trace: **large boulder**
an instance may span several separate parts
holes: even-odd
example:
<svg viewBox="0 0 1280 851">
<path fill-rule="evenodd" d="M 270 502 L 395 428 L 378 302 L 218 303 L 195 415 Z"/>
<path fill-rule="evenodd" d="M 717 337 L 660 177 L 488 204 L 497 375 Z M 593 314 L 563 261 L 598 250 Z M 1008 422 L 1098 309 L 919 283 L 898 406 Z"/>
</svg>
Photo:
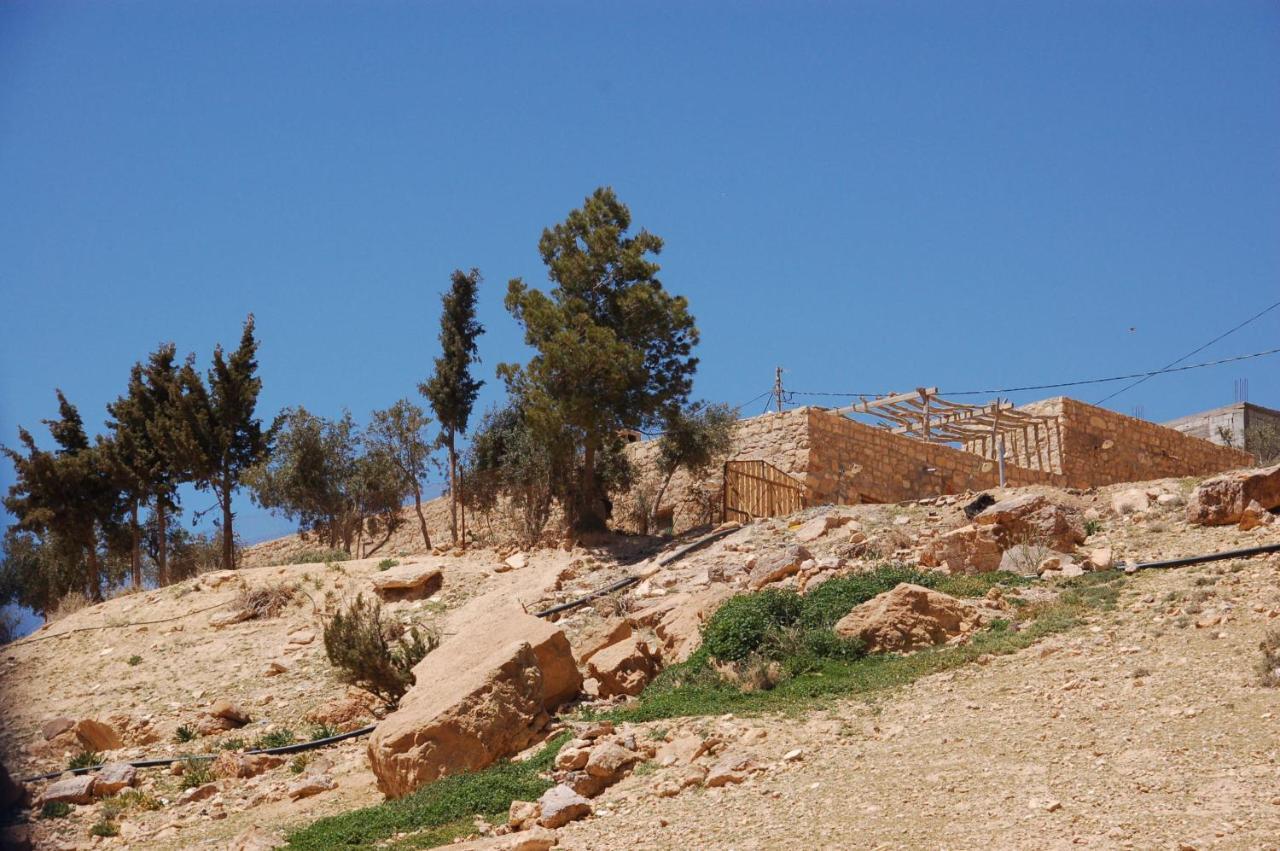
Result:
<svg viewBox="0 0 1280 851">
<path fill-rule="evenodd" d="M 583 818 L 591 814 L 592 808 L 589 801 L 567 785 L 561 783 L 544 793 L 539 800 L 539 825 L 551 829 L 556 829 L 572 821 Z"/>
<path fill-rule="evenodd" d="M 1256 501 L 1265 511 L 1272 511 L 1280 506 L 1280 464 L 1269 468 L 1237 471 L 1203 481 L 1191 494 L 1186 507 L 1186 518 L 1189 523 L 1201 525 L 1225 525 L 1239 522 L 1252 502 Z"/>
<path fill-rule="evenodd" d="M 990 572 L 1000 568 L 1002 549 L 990 527 L 980 527 L 971 524 L 950 531 L 932 540 L 926 545 L 919 558 L 921 566 L 940 567 L 945 565 L 951 574 L 973 574 Z"/>
<path fill-rule="evenodd" d="M 75 724 L 74 733 L 82 746 L 87 750 L 98 752 L 115 750 L 124 747 L 122 739 L 113 727 L 105 723 L 91 719 L 82 719 Z"/>
<path fill-rule="evenodd" d="M 687 660 L 700 645 L 702 628 L 705 623 L 726 600 L 733 596 L 733 590 L 723 585 L 716 585 L 692 594 L 667 612 L 653 627 L 661 645 L 658 650 L 664 664 L 675 664 Z"/>
<path fill-rule="evenodd" d="M 93 787 L 93 794 L 98 797 L 107 797 L 136 784 L 136 770 L 132 765 L 122 762 L 105 764 L 98 772 Z"/>
<path fill-rule="evenodd" d="M 801 564 L 811 558 L 809 551 L 801 545 L 792 545 L 781 554 L 761 561 L 750 573 L 748 583 L 751 589 L 758 589 L 798 572 Z"/>
<path fill-rule="evenodd" d="M 1026 494 L 996 502 L 975 516 L 974 521 L 979 527 L 990 527 L 993 535 L 1004 549 L 1019 544 L 1038 543 L 1060 552 L 1070 552 L 1086 538 L 1082 514 L 1077 509 L 1054 502 L 1039 494 Z"/>
<path fill-rule="evenodd" d="M 90 772 L 58 780 L 47 787 L 40 799 L 40 804 L 54 803 L 87 804 L 93 802 L 93 786 L 96 778 Z"/>
<path fill-rule="evenodd" d="M 425 599 L 441 589 L 443 582 L 441 569 L 433 565 L 421 563 L 409 563 L 393 567 L 376 575 L 373 580 L 374 591 L 380 598 L 388 602 Z"/>
<path fill-rule="evenodd" d="M 367 745 L 368 755 L 380 790 L 389 797 L 400 797 L 447 774 L 478 770 L 531 745 L 547 721 L 546 711 L 576 694 L 582 681 L 563 631 L 516 608 L 498 608 L 459 625 L 456 633 L 414 667 L 415 686 L 402 698 L 398 709 L 380 722 Z"/>
<path fill-rule="evenodd" d="M 908 652 L 965 637 L 981 625 L 981 615 L 974 606 L 943 593 L 908 583 L 904 583 L 856 607 L 836 624 L 835 631 L 839 636 L 863 640 L 869 652 L 891 651 Z"/>
</svg>

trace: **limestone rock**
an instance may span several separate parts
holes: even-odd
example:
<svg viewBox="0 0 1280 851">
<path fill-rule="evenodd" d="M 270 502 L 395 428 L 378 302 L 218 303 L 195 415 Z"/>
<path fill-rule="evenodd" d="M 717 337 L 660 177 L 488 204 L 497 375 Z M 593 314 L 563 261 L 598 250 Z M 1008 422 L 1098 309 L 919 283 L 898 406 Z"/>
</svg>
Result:
<svg viewBox="0 0 1280 851">
<path fill-rule="evenodd" d="M 1111 503 L 1112 511 L 1118 515 L 1126 515 L 1146 511 L 1150 504 L 1151 499 L 1146 490 L 1138 488 L 1130 488 L 1112 495 Z"/>
<path fill-rule="evenodd" d="M 801 545 L 792 545 L 783 553 L 775 557 L 763 560 L 751 571 L 748 581 L 749 588 L 758 589 L 796 573 L 803 562 L 811 557 L 809 551 Z"/>
<path fill-rule="evenodd" d="M 1259 526 L 1266 525 L 1274 522 L 1276 518 L 1267 511 L 1262 506 L 1257 500 L 1252 500 L 1241 515 L 1238 526 L 1241 531 L 1249 531 Z"/>
<path fill-rule="evenodd" d="M 240 708 L 228 700 L 220 699 L 211 704 L 207 711 L 210 716 L 228 721 L 235 727 L 242 727 L 251 720 L 250 716 Z"/>
<path fill-rule="evenodd" d="M 1110 570 L 1114 562 L 1113 550 L 1109 547 L 1103 547 L 1091 550 L 1087 560 L 1087 564 L 1090 569 L 1098 571 Z"/>
<path fill-rule="evenodd" d="M 47 742 L 64 733 L 73 730 L 75 726 L 75 721 L 68 718 L 54 718 L 43 723 L 41 727 L 41 732 Z"/>
<path fill-rule="evenodd" d="M 514 830 L 520 830 L 535 827 L 538 815 L 538 806 L 536 802 L 513 800 L 509 806 L 508 817 L 508 825 Z"/>
<path fill-rule="evenodd" d="M 417 685 L 404 695 L 398 708 L 379 724 L 368 742 L 367 753 L 380 790 L 390 798 L 399 798 L 445 775 L 481 769 L 532 744 L 545 719 L 543 677 L 536 654 L 528 641 L 504 641 L 484 653 L 486 645 L 460 641 L 457 635 L 421 661 L 414 669 Z"/>
<path fill-rule="evenodd" d="M 588 674 L 598 682 L 598 693 L 602 698 L 617 695 L 635 696 L 639 694 L 658 670 L 658 662 L 645 642 L 633 636 L 595 654 L 587 664 Z"/>
<path fill-rule="evenodd" d="M 554 829 L 590 815 L 592 811 L 590 802 L 566 785 L 560 784 L 545 792 L 539 800 L 540 811 L 539 824 L 544 827 Z"/>
<path fill-rule="evenodd" d="M 849 523 L 854 518 L 841 512 L 833 511 L 811 519 L 802 525 L 795 533 L 795 540 L 801 544 L 810 543 L 822 537 L 829 531 Z"/>
<path fill-rule="evenodd" d="M 385 601 L 419 600 L 429 597 L 442 587 L 443 581 L 441 570 L 433 565 L 424 563 L 409 563 L 400 565 L 379 573 L 373 579 L 373 587 L 376 594 Z"/>
<path fill-rule="evenodd" d="M 200 786 L 187 789 L 181 793 L 178 799 L 178 804 L 185 804 L 207 799 L 212 797 L 218 793 L 219 789 L 216 783 L 208 783 Z"/>
<path fill-rule="evenodd" d="M 970 524 L 947 532 L 929 542 L 920 555 L 920 565 L 931 567 L 939 567 L 946 564 L 952 574 L 973 574 L 990 572 L 1000 568 L 1002 549 L 991 529 Z"/>
<path fill-rule="evenodd" d="M 975 607 L 948 595 L 913 584 L 904 583 L 856 607 L 836 624 L 835 631 L 840 636 L 862 639 L 870 652 L 888 651 L 905 652 L 939 644 L 965 636 L 980 626 L 982 617 Z"/>
<path fill-rule="evenodd" d="M 103 797 L 115 794 L 121 790 L 135 785 L 136 779 L 136 769 L 127 763 L 118 762 L 106 764 L 97 772 L 93 789 L 94 796 Z"/>
<path fill-rule="evenodd" d="M 311 774 L 292 784 L 288 789 L 288 796 L 294 801 L 313 796 L 335 788 L 337 784 L 329 776 L 322 774 Z"/>
<path fill-rule="evenodd" d="M 547 851 L 557 843 L 557 836 L 553 831 L 540 827 L 534 826 L 517 833 L 488 837 L 446 846 L 451 851 Z"/>
<path fill-rule="evenodd" d="M 1266 512 L 1280 507 L 1280 465 L 1267 468 L 1237 471 L 1202 482 L 1191 494 L 1186 507 L 1186 518 L 1189 523 L 1201 525 L 1225 525 L 1239 522 L 1251 502 L 1256 501 Z"/>
<path fill-rule="evenodd" d="M 1082 516 L 1078 510 L 1052 501 L 1039 494 L 1026 494 L 997 502 L 980 513 L 973 519 L 978 526 L 992 526 L 995 537 L 1005 548 L 1021 543 L 1039 543 L 1061 552 L 1069 552 L 1086 539 Z"/>
<path fill-rule="evenodd" d="M 119 734 L 109 725 L 92 719 L 82 719 L 75 724 L 74 734 L 84 748 L 91 751 L 109 751 L 118 749 L 124 746 Z"/>
<path fill-rule="evenodd" d="M 706 621 L 734 592 L 721 584 L 694 593 L 669 610 L 652 628 L 662 643 L 659 652 L 664 664 L 675 664 L 687 660 L 700 646 L 702 628 Z"/>
<path fill-rule="evenodd" d="M 744 782 L 754 770 L 759 769 L 754 761 L 746 755 L 735 753 L 722 755 L 715 765 L 710 768 L 705 777 L 705 784 L 708 788 L 712 788 Z"/>
<path fill-rule="evenodd" d="M 571 642 L 574 655 L 580 663 L 585 664 L 596 653 L 631 636 L 632 627 L 629 621 L 623 618 L 613 618 L 601 622 L 586 630 Z"/>
<path fill-rule="evenodd" d="M 85 773 L 56 781 L 46 789 L 40 799 L 41 804 L 58 802 L 73 804 L 86 804 L 93 801 L 93 787 L 95 779 L 91 773 Z"/>
<path fill-rule="evenodd" d="M 586 772 L 591 775 L 615 781 L 621 777 L 623 773 L 641 758 L 638 754 L 614 742 L 608 742 L 593 747 L 585 767 Z"/>
<path fill-rule="evenodd" d="M 524 569 L 528 564 L 528 556 L 523 552 L 518 552 L 513 554 L 504 560 L 504 564 L 510 569 L 517 570 Z"/>
</svg>

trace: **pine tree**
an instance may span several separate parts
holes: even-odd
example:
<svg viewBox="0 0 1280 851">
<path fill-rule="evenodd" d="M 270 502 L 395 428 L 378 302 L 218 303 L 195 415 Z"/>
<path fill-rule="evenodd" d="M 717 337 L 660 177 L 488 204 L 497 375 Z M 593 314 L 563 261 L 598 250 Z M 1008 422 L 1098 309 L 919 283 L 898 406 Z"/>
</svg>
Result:
<svg viewBox="0 0 1280 851">
<path fill-rule="evenodd" d="M 527 365 L 504 364 L 498 369 L 532 426 L 550 441 L 558 429 L 567 429 L 575 444 L 577 480 L 572 490 L 573 500 L 564 507 L 578 530 L 603 529 L 608 511 L 605 476 L 621 469 L 614 439 L 619 429 L 659 426 L 664 413 L 687 402 L 698 360 L 690 355 L 699 337 L 685 298 L 668 293 L 656 276 L 660 267 L 649 258 L 661 252 L 663 240 L 643 229 L 630 237 L 631 214 L 609 188 L 599 188 L 561 223 L 543 232 L 538 248 L 553 286 L 549 295 L 530 288 L 518 278 L 509 282 L 506 307 L 525 328 L 525 342 L 537 351 Z"/>
<path fill-rule="evenodd" d="M 264 429 L 255 412 L 262 384 L 257 374 L 257 342 L 254 336 L 254 318 L 251 313 L 245 322 L 239 347 L 227 356 L 221 345 L 216 346 L 205 386 L 189 361 L 178 374 L 182 395 L 182 425 L 174 439 L 182 445 L 181 452 L 197 485 L 215 494 L 221 513 L 222 569 L 235 567 L 233 494 L 249 469 L 264 461 L 270 454 L 273 429 Z"/>
</svg>

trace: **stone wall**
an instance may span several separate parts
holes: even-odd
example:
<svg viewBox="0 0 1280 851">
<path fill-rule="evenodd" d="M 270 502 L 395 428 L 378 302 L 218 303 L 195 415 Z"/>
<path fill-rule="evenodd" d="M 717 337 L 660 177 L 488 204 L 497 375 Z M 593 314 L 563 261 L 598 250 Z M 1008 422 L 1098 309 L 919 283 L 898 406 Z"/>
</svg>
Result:
<svg viewBox="0 0 1280 851">
<path fill-rule="evenodd" d="M 1025 412 L 1056 417 L 1059 446 L 1055 447 L 1054 466 L 1063 476 L 1068 486 L 1087 487 L 1168 477 L 1206 475 L 1253 464 L 1252 456 L 1242 450 L 1221 446 L 1148 421 L 1131 417 L 1065 397 L 1059 397 L 1020 407 Z"/>
</svg>

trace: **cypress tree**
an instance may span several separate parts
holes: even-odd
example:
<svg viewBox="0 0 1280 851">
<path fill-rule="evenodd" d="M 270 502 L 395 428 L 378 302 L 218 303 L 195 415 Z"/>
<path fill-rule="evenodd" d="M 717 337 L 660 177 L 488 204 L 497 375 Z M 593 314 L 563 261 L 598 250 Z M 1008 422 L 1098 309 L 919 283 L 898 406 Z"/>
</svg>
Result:
<svg viewBox="0 0 1280 851">
<path fill-rule="evenodd" d="M 427 382 L 419 385 L 419 390 L 429 401 L 442 429 L 442 438 L 449 455 L 449 472 L 451 535 L 455 546 L 461 540 L 465 546 L 465 515 L 460 535 L 459 518 L 460 492 L 459 487 L 457 441 L 465 432 L 479 390 L 484 382 L 476 380 L 471 373 L 471 365 L 479 360 L 477 340 L 485 329 L 476 319 L 477 292 L 481 277 L 479 270 L 474 268 L 467 272 L 455 270 L 451 277 L 451 288 L 442 298 L 439 340 L 442 348 L 442 355 L 434 360 L 435 373 Z"/>
</svg>

